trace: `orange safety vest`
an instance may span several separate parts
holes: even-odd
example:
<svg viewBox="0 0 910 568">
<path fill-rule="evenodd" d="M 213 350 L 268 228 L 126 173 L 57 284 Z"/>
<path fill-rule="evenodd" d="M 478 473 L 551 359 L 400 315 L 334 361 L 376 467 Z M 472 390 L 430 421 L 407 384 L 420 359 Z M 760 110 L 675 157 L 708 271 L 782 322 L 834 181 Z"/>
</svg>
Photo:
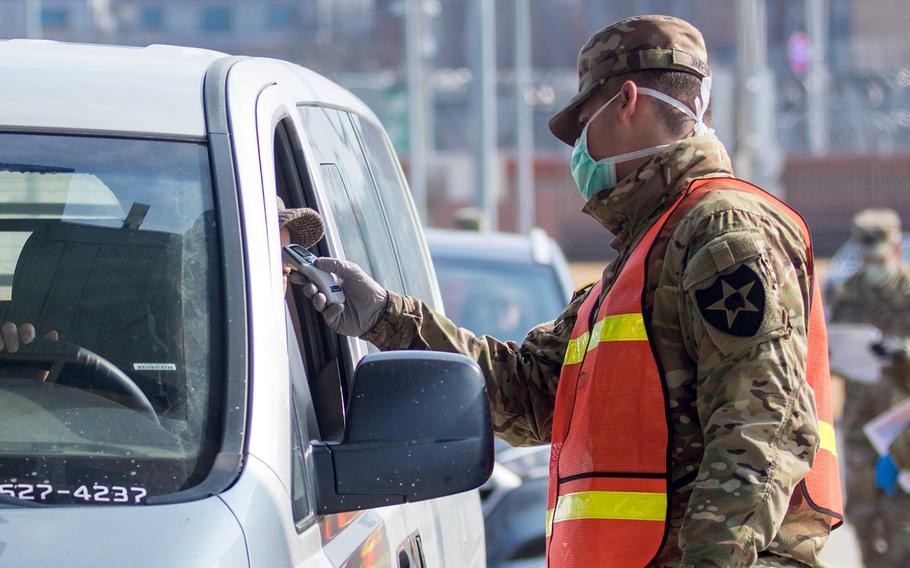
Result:
<svg viewBox="0 0 910 568">
<path fill-rule="evenodd" d="M 580 308 L 564 360 L 558 386 L 553 423 L 547 522 L 547 556 L 549 568 L 602 566 L 640 568 L 655 560 L 667 537 L 670 496 L 669 415 L 666 383 L 650 337 L 648 315 L 644 313 L 644 296 L 648 258 L 658 235 L 674 211 L 683 214 L 711 189 L 737 190 L 761 197 L 789 216 L 800 228 L 806 243 L 811 243 L 808 229 L 801 217 L 782 202 L 758 188 L 740 180 L 727 178 L 695 180 L 680 198 L 649 230 L 632 252 L 624 268 L 592 317 L 603 286 L 598 282 Z M 811 244 L 806 245 L 812 289 L 808 333 L 807 381 L 814 391 L 821 442 L 810 472 L 798 487 L 812 508 L 830 516 L 834 526 L 842 522 L 842 502 L 831 407 L 826 328 L 818 283 L 813 277 Z"/>
</svg>

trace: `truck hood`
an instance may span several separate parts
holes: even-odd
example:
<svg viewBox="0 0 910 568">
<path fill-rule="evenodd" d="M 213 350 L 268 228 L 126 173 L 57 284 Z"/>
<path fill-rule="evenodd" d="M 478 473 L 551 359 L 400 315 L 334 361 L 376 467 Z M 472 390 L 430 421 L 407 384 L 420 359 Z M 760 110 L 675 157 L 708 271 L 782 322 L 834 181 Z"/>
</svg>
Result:
<svg viewBox="0 0 910 568">
<path fill-rule="evenodd" d="M 111 566 L 190 568 L 216 566 L 224 568 L 249 568 L 246 546 L 242 530 L 232 513 L 218 497 L 183 504 L 148 506 L 71 506 L 31 508 L 0 508 L 0 566 L 54 566 L 60 568 Z"/>
</svg>

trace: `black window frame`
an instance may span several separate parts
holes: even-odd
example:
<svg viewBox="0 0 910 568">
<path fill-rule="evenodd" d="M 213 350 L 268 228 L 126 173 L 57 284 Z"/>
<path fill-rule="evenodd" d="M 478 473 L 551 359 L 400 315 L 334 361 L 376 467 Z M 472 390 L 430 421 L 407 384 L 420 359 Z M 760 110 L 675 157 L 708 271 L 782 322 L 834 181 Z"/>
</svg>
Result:
<svg viewBox="0 0 910 568">
<path fill-rule="evenodd" d="M 353 370 L 346 363 L 350 358 L 347 343 L 326 325 L 321 315 L 315 310 L 299 288 L 293 285 L 289 287 L 288 301 L 307 375 L 318 430 L 315 434 L 321 441 L 340 441 L 344 433 L 346 401 L 353 377 Z M 293 131 L 293 124 L 286 117 L 277 124 L 274 134 L 274 143 L 276 179 L 279 195 L 287 207 L 308 207 L 320 211 L 312 181 L 299 141 Z M 329 256 L 328 244 L 324 238 L 310 249 L 319 256 Z"/>
</svg>

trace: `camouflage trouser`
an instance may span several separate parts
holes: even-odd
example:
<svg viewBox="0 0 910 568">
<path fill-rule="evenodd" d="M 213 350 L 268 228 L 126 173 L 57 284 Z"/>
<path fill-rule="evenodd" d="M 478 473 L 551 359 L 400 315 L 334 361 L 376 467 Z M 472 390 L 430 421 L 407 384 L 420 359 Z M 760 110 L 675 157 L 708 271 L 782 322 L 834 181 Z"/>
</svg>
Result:
<svg viewBox="0 0 910 568">
<path fill-rule="evenodd" d="M 901 493 L 892 499 L 875 487 L 875 465 L 879 455 L 862 433 L 862 425 L 890 407 L 895 401 L 883 392 L 886 385 L 860 385 L 848 383 L 844 418 L 845 446 L 845 481 L 847 497 L 846 510 L 847 518 L 855 530 L 866 568 L 910 567 L 910 496 Z"/>
<path fill-rule="evenodd" d="M 885 501 L 876 489 L 874 479 L 874 465 L 877 454 L 874 449 L 866 443 L 859 440 L 851 440 L 846 443 L 846 489 L 847 497 L 846 510 L 847 518 L 855 530 L 866 568 L 887 566 L 884 554 L 887 548 L 887 536 L 884 507 Z"/>
<path fill-rule="evenodd" d="M 850 521 L 854 528 L 861 548 L 865 568 L 889 568 L 910 566 L 910 497 L 905 494 L 892 500 L 883 502 L 874 514 L 849 516 Z"/>
<path fill-rule="evenodd" d="M 897 497 L 889 500 L 886 506 L 886 514 L 888 530 L 888 549 L 886 554 L 891 566 L 897 566 L 910 567 L 910 495 L 902 493 Z"/>
</svg>

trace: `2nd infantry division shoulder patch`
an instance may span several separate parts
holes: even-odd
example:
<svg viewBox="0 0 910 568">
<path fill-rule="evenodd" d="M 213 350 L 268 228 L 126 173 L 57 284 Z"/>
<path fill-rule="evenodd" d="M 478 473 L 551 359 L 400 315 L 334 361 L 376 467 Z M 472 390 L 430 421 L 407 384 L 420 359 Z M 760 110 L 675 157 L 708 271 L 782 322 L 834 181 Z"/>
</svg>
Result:
<svg viewBox="0 0 910 568">
<path fill-rule="evenodd" d="M 727 334 L 740 337 L 751 337 L 757 333 L 764 319 L 766 301 L 764 284 L 754 270 L 743 264 L 731 274 L 719 276 L 712 285 L 705 289 L 696 291 L 696 301 L 701 314 L 708 323 Z"/>
</svg>

